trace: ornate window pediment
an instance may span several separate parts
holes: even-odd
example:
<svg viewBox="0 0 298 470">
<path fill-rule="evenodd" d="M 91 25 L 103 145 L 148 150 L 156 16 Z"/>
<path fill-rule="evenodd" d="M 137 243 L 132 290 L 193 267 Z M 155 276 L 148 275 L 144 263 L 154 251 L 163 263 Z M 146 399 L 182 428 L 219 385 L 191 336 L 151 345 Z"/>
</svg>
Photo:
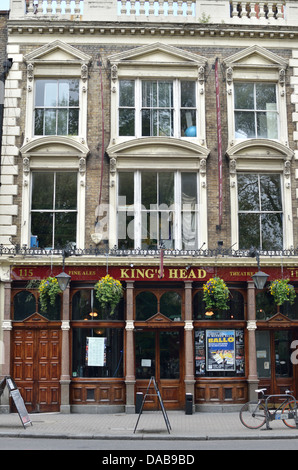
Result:
<svg viewBox="0 0 298 470">
<path fill-rule="evenodd" d="M 87 103 L 88 69 L 91 57 L 71 46 L 59 40 L 57 40 L 36 49 L 25 56 L 24 60 L 27 65 L 27 103 L 26 112 L 25 143 L 44 135 L 64 135 L 82 141 L 86 141 L 87 131 Z"/>
<path fill-rule="evenodd" d="M 152 45 L 138 47 L 109 57 L 109 62 L 111 66 L 111 141 L 110 146 L 129 140 L 146 137 L 160 137 L 181 138 L 198 142 L 202 145 L 206 145 L 205 140 L 205 67 L 208 60 L 204 57 L 195 55 L 178 48 L 158 43 Z"/>
<path fill-rule="evenodd" d="M 287 68 L 287 61 L 275 54 L 257 45 L 254 45 L 235 54 L 225 59 L 224 62 L 226 68 L 227 82 L 231 83 L 234 78 L 241 76 L 244 80 L 246 76 L 256 78 L 256 73 L 262 71 L 267 71 L 268 75 L 272 76 L 279 77 L 279 71 Z M 245 74 L 243 77 L 243 68 L 245 70 Z"/>
<path fill-rule="evenodd" d="M 150 67 L 154 64 L 176 67 L 180 64 L 186 66 L 205 66 L 207 62 L 206 58 L 202 56 L 198 56 L 182 50 L 178 48 L 159 43 L 155 43 L 148 46 L 141 46 L 109 57 L 109 61 L 112 65 L 132 67 L 139 65 Z"/>
<path fill-rule="evenodd" d="M 47 63 L 51 63 L 57 65 L 62 62 L 64 66 L 82 65 L 84 64 L 88 65 L 91 60 L 90 56 L 71 46 L 59 40 L 55 40 L 55 41 L 49 44 L 43 46 L 37 49 L 26 55 L 25 55 L 24 59 L 27 64 L 44 65 L 46 60 Z"/>
</svg>

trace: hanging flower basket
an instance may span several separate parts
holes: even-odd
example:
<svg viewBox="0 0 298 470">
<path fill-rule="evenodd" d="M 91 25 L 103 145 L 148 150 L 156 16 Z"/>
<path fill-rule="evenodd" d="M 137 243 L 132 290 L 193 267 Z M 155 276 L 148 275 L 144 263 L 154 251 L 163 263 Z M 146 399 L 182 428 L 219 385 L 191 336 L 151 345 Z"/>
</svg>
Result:
<svg viewBox="0 0 298 470">
<path fill-rule="evenodd" d="M 289 284 L 289 280 L 282 279 L 278 279 L 271 282 L 270 287 L 269 285 L 269 290 L 271 294 L 274 298 L 274 302 L 279 306 L 283 304 L 288 301 L 291 304 L 293 304 L 296 297 L 296 294 L 293 285 Z"/>
<path fill-rule="evenodd" d="M 48 308 L 49 305 L 54 306 L 55 306 L 55 302 L 58 295 L 62 292 L 59 286 L 57 279 L 54 277 L 48 277 L 40 282 L 38 289 L 39 291 L 39 298 L 41 307 L 41 311 L 46 312 Z"/>
<path fill-rule="evenodd" d="M 228 301 L 230 292 L 225 283 L 221 278 L 215 277 L 208 280 L 206 284 L 203 285 L 203 300 L 206 304 L 206 308 L 209 310 L 215 309 L 222 310 L 229 310 Z"/>
<path fill-rule="evenodd" d="M 102 308 L 105 309 L 108 307 L 110 308 L 110 315 L 113 315 L 116 307 L 120 301 L 123 295 L 123 288 L 120 282 L 109 275 L 105 275 L 107 276 L 101 278 L 94 286 L 95 294 Z"/>
</svg>

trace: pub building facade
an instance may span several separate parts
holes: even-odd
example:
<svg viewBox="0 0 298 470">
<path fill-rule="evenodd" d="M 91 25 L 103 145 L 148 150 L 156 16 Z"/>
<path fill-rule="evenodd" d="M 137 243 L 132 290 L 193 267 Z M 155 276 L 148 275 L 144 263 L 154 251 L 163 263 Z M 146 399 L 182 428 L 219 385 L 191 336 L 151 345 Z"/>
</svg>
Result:
<svg viewBox="0 0 298 470">
<path fill-rule="evenodd" d="M 32 1 L 12 0 L 8 26 L 7 56 L 13 61 L 5 85 L 0 211 L 1 272 L 0 301 L 1 377 L 10 375 L 19 387 L 28 411 L 96 412 L 117 411 L 135 412 L 136 394 L 145 391 L 152 376 L 156 377 L 166 409 L 184 409 L 187 393 L 192 395 L 194 411 L 236 409 L 255 396 L 255 388 L 265 386 L 270 393 L 297 392 L 297 372 L 294 343 L 298 338 L 298 301 L 277 306 L 268 289 L 271 280 L 288 279 L 298 293 L 297 244 L 297 157 L 298 51 L 296 47 L 298 12 L 294 1 L 263 2 L 195 1 L 186 2 L 100 1 L 41 3 L 35 12 Z M 95 283 L 108 274 L 122 283 L 124 294 L 114 313 L 102 309 L 95 294 Z M 203 299 L 203 286 L 215 276 L 223 279 L 229 288 L 228 310 L 207 309 Z M 41 308 L 38 281 L 57 276 L 62 271 L 71 278 L 68 286 L 45 312 Z M 261 271 L 269 275 L 265 287 L 257 290 L 252 276 Z M 8 394 L 0 396 L 1 412 L 11 411 Z M 155 398 L 145 404 L 148 409 L 157 409 Z"/>
</svg>

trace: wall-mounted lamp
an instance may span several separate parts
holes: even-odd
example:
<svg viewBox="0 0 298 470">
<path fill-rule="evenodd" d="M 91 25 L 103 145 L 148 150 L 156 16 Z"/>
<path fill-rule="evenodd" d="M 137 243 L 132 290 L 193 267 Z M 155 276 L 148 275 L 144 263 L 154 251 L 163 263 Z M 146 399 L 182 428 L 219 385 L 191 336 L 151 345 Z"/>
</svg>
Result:
<svg viewBox="0 0 298 470">
<path fill-rule="evenodd" d="M 264 287 L 266 283 L 269 276 L 265 273 L 261 271 L 260 272 L 260 267 L 259 254 L 258 250 L 256 250 L 252 248 L 250 251 L 250 256 L 252 257 L 256 257 L 258 268 L 258 272 L 253 275 L 252 278 L 257 289 L 262 290 Z"/>
<path fill-rule="evenodd" d="M 70 252 L 67 250 L 63 249 L 62 255 L 63 257 L 63 272 L 55 276 L 58 282 L 60 289 L 64 292 L 68 286 L 71 278 L 72 277 L 64 272 L 65 264 L 65 258 L 69 256 L 70 256 Z"/>
</svg>

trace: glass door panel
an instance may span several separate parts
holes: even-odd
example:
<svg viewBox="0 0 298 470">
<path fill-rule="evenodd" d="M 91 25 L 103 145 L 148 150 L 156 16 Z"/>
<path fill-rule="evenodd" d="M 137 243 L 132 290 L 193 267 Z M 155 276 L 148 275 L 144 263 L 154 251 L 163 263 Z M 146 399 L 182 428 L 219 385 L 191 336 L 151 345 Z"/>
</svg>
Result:
<svg viewBox="0 0 298 470">
<path fill-rule="evenodd" d="M 172 332 L 162 331 L 159 335 L 160 359 L 160 379 L 179 379 L 180 375 L 180 366 L 179 355 L 180 349 L 179 332 L 177 331 Z"/>
<path fill-rule="evenodd" d="M 270 331 L 256 331 L 256 342 L 257 364 L 257 370 L 259 378 L 271 378 L 271 369 L 270 346 Z"/>
<path fill-rule="evenodd" d="M 268 394 L 284 394 L 287 389 L 295 391 L 296 385 L 293 376 L 293 366 L 291 362 L 291 346 L 293 331 L 280 328 L 276 331 L 268 330 L 264 331 L 260 330 L 256 332 L 257 371 L 260 382 L 258 388 L 266 388 Z"/>
<path fill-rule="evenodd" d="M 290 359 L 291 351 L 290 346 L 291 342 L 290 331 L 275 331 L 274 334 L 275 356 L 275 373 L 276 377 L 292 377 L 292 365 Z"/>
<path fill-rule="evenodd" d="M 156 361 L 155 357 L 156 351 L 156 336 L 155 332 L 147 331 L 149 332 L 145 332 L 137 332 L 135 337 L 136 341 L 136 379 L 149 379 L 153 376 L 156 376 Z"/>
</svg>

